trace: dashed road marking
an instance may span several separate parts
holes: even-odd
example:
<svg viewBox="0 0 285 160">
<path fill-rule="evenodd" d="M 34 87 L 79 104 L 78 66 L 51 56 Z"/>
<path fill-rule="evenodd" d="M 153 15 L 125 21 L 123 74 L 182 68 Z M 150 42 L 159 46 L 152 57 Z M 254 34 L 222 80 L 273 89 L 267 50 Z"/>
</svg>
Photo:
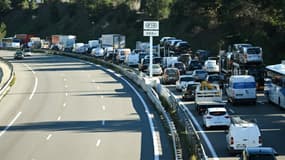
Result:
<svg viewBox="0 0 285 160">
<path fill-rule="evenodd" d="M 11 127 L 20 116 L 22 113 L 23 112 L 18 112 L 18 113 L 8 125 L 8 126 L 5 127 L 4 130 L 3 129 L 0 133 L 0 137 Z"/>
<path fill-rule="evenodd" d="M 61 116 L 60 115 L 57 119 L 59 122 L 61 120 Z"/>
<path fill-rule="evenodd" d="M 50 139 L 52 136 L 52 134 L 49 134 L 46 138 L 46 140 L 50 140 Z"/>
<path fill-rule="evenodd" d="M 106 109 L 106 108 L 103 104 L 102 109 L 104 112 Z"/>
<path fill-rule="evenodd" d="M 98 148 L 100 146 L 101 142 L 100 138 L 99 140 L 98 138 L 96 145 Z"/>
</svg>

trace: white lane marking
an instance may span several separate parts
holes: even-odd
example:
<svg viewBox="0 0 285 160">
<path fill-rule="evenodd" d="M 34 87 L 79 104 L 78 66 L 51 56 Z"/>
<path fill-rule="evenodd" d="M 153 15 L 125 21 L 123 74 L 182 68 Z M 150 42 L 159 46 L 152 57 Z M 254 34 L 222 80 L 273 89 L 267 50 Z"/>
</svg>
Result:
<svg viewBox="0 0 285 160">
<path fill-rule="evenodd" d="M 106 125 L 105 124 L 105 120 L 102 120 L 102 126 Z"/>
<path fill-rule="evenodd" d="M 65 93 L 65 96 L 68 96 L 68 93 Z"/>
<path fill-rule="evenodd" d="M 186 110 L 188 114 L 191 118 L 195 125 L 198 129 L 199 132 L 200 130 L 200 133 L 202 136 L 210 151 L 213 157 L 213 160 L 219 160 L 219 159 L 215 150 L 212 144 L 203 130 L 199 124 L 197 120 L 185 105 L 181 102 L 179 102 L 180 105 L 181 103 L 184 109 L 185 110 Z"/>
<path fill-rule="evenodd" d="M 275 129 L 259 129 L 262 131 L 278 131 L 282 130 L 277 128 Z"/>
<path fill-rule="evenodd" d="M 25 64 L 24 65 L 33 73 L 35 80 L 34 87 L 31 94 L 30 93 L 29 100 L 31 100 L 32 99 L 36 91 L 38 84 L 38 79 L 35 72 L 29 65 Z"/>
<path fill-rule="evenodd" d="M 65 78 L 62 80 L 67 81 L 67 79 Z"/>
<path fill-rule="evenodd" d="M 18 112 L 18 113 L 12 120 L 8 125 L 8 126 L 5 127 L 4 130 L 1 131 L 0 136 L 0 137 L 11 127 L 20 116 L 22 113 L 23 112 Z"/>
<path fill-rule="evenodd" d="M 103 104 L 102 109 L 104 112 L 106 109 L 106 108 Z"/>
<path fill-rule="evenodd" d="M 61 116 L 60 115 L 57 119 L 59 122 L 61 120 Z"/>
<path fill-rule="evenodd" d="M 95 87 L 99 90 L 101 88 L 98 86 Z"/>
<path fill-rule="evenodd" d="M 36 91 L 38 84 L 38 79 L 35 75 L 35 82 L 33 90 L 29 98 L 30 101 L 33 97 Z"/>
<path fill-rule="evenodd" d="M 96 143 L 96 146 L 99 147 L 101 143 L 101 140 L 99 138 Z"/>
<path fill-rule="evenodd" d="M 101 99 L 103 99 L 105 97 L 101 95 Z"/>
<path fill-rule="evenodd" d="M 50 139 L 52 136 L 52 134 L 49 134 L 46 138 L 46 140 L 50 140 Z"/>
<path fill-rule="evenodd" d="M 66 107 L 67 104 L 65 103 L 63 103 L 63 107 Z"/>
<path fill-rule="evenodd" d="M 66 85 L 63 87 L 68 88 L 68 85 Z"/>
</svg>

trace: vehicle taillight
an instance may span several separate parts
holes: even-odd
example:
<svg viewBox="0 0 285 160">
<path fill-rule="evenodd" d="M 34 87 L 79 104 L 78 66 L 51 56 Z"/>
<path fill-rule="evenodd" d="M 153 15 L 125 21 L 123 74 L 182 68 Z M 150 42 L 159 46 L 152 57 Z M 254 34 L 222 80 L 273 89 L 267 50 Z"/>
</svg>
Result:
<svg viewBox="0 0 285 160">
<path fill-rule="evenodd" d="M 262 139 L 260 135 L 259 138 L 259 144 L 262 144 Z"/>
<path fill-rule="evenodd" d="M 230 144 L 233 145 L 234 143 L 234 138 L 232 136 L 230 139 Z"/>
</svg>

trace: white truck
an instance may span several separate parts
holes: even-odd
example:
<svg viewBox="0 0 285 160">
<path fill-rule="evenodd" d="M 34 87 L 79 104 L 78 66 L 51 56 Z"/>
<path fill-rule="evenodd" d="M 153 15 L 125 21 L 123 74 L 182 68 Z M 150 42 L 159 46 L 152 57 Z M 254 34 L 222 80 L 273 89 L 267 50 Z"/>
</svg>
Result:
<svg viewBox="0 0 285 160">
<path fill-rule="evenodd" d="M 52 44 L 58 46 L 60 50 L 66 51 L 70 51 L 72 50 L 76 40 L 76 36 L 74 35 L 52 35 Z"/>
<path fill-rule="evenodd" d="M 196 88 L 195 93 L 195 103 L 196 109 L 199 114 L 203 114 L 206 110 L 207 108 L 214 107 L 225 107 L 226 105 L 227 104 L 222 101 L 222 92 L 218 84 L 212 84 L 205 81 L 201 82 Z"/>
<path fill-rule="evenodd" d="M 121 48 L 125 48 L 126 40 L 126 36 L 118 34 L 103 34 L 100 39 L 101 40 L 101 44 L 103 48 L 109 47 L 113 47 L 115 49 Z"/>
</svg>

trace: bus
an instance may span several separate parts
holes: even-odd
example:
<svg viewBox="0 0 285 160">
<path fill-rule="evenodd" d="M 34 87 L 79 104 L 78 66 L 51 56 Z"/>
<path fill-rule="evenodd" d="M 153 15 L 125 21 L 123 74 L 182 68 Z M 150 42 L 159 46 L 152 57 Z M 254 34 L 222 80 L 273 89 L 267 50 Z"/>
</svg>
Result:
<svg viewBox="0 0 285 160">
<path fill-rule="evenodd" d="M 268 98 L 269 102 L 276 104 L 282 108 L 285 109 L 285 60 L 282 60 L 281 64 L 272 65 L 266 66 L 265 70 L 265 74 L 266 78 L 270 79 L 271 83 L 270 87 L 268 87 Z"/>
</svg>

